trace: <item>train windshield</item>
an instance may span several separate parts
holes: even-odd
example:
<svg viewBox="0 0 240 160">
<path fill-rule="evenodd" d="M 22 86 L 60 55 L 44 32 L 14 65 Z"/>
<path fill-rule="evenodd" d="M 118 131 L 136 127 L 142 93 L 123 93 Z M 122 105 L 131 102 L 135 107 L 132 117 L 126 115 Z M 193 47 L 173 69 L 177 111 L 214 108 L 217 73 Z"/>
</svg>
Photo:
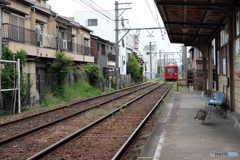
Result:
<svg viewBox="0 0 240 160">
<path fill-rule="evenodd" d="M 168 68 L 168 72 L 174 72 L 174 68 Z"/>
</svg>

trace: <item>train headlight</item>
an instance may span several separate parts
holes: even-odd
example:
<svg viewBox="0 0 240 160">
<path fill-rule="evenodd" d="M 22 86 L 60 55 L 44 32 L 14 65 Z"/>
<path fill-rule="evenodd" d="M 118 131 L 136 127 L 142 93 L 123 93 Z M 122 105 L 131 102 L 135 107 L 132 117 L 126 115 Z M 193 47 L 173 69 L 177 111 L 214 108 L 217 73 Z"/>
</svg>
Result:
<svg viewBox="0 0 240 160">
<path fill-rule="evenodd" d="M 174 74 L 177 75 L 177 73 Z"/>
</svg>

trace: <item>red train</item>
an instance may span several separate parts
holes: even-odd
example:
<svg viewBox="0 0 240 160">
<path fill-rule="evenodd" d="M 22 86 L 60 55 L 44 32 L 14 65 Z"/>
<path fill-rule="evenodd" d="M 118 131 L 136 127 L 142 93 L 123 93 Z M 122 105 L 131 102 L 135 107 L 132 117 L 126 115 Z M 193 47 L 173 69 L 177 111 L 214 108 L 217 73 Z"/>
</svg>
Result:
<svg viewBox="0 0 240 160">
<path fill-rule="evenodd" d="M 169 65 L 165 65 L 164 70 L 164 74 L 165 72 L 164 77 L 165 75 L 165 80 L 177 80 L 178 78 L 178 66 L 176 65 L 171 64 Z"/>
</svg>

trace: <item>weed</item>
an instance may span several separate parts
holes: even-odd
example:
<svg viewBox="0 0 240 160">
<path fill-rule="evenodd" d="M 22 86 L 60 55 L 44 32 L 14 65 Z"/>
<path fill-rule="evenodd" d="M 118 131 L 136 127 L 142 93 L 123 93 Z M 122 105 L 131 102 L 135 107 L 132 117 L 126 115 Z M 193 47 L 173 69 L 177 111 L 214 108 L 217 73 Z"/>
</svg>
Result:
<svg viewBox="0 0 240 160">
<path fill-rule="evenodd" d="M 121 107 L 120 112 L 124 112 L 126 109 L 127 108 L 122 108 Z"/>
<path fill-rule="evenodd" d="M 134 149 L 133 147 L 132 151 L 141 153 L 143 149 L 143 146 L 138 146 L 140 147 L 134 146 Z"/>
</svg>

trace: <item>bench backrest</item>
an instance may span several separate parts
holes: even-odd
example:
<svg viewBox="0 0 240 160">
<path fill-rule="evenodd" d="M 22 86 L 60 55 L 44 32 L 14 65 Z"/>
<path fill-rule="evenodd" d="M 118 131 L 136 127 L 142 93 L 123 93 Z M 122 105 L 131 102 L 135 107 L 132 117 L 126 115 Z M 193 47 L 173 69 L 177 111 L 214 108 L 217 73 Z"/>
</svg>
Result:
<svg viewBox="0 0 240 160">
<path fill-rule="evenodd" d="M 218 94 L 218 98 L 217 98 L 220 103 L 222 104 L 224 99 L 224 95 L 226 95 L 224 93 L 216 93 L 216 96 Z"/>
</svg>

